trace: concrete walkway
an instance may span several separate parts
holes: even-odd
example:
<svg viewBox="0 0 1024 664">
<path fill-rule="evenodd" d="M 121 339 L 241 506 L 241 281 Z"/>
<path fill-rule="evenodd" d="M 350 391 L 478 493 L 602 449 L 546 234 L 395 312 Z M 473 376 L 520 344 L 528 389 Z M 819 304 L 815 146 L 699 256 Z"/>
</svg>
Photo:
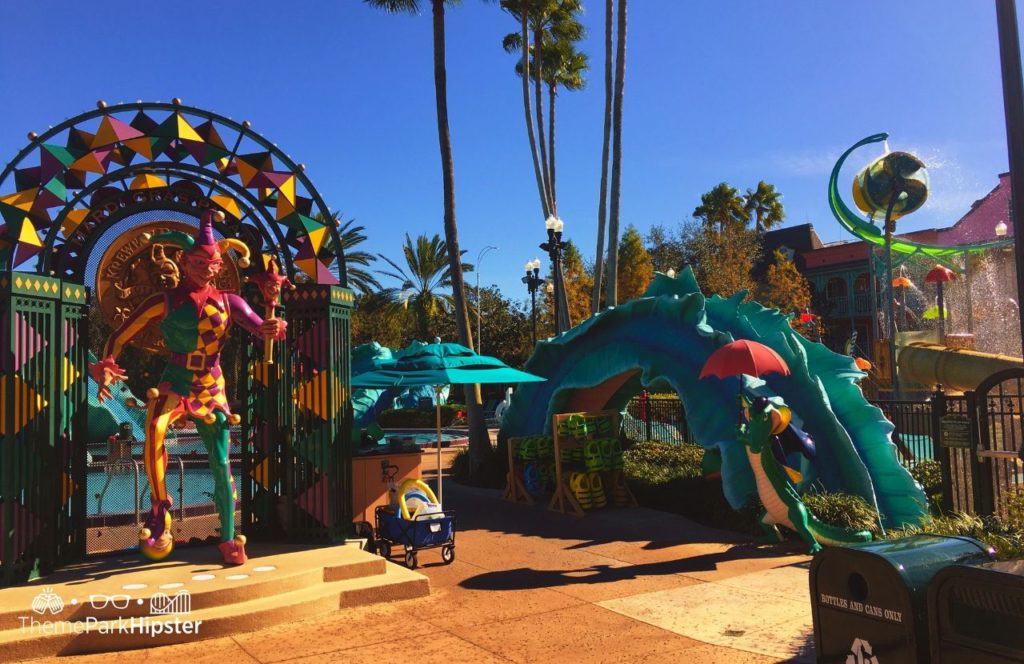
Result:
<svg viewBox="0 0 1024 664">
<path fill-rule="evenodd" d="M 420 570 L 431 579 L 430 597 L 353 609 L 239 636 L 146 650 L 72 658 L 72 662 L 174 663 L 324 662 L 438 664 L 465 662 L 608 662 L 613 663 L 814 661 L 807 573 L 809 560 L 799 542 L 779 547 L 755 547 L 734 534 L 706 528 L 681 517 L 647 509 L 607 510 L 579 519 L 503 501 L 499 491 L 472 489 L 445 481 L 446 503 L 458 513 L 455 563 L 443 566 L 438 549 L 419 552 Z"/>
</svg>

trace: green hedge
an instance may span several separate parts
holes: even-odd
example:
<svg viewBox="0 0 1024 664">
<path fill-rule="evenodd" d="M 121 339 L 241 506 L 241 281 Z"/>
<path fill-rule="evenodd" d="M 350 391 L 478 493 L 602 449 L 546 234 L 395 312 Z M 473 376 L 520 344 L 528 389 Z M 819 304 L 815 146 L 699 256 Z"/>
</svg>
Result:
<svg viewBox="0 0 1024 664">
<path fill-rule="evenodd" d="M 878 512 L 860 496 L 835 492 L 807 492 L 802 497 L 803 501 L 809 512 L 815 516 L 819 521 L 832 525 L 853 530 L 869 530 L 877 535 L 879 531 Z"/>
<path fill-rule="evenodd" d="M 653 441 L 636 443 L 624 453 L 624 469 L 632 492 L 642 506 L 682 515 L 710 526 L 754 534 L 760 532 L 756 521 L 757 511 L 754 507 L 738 511 L 734 510 L 724 498 L 720 479 L 704 479 L 700 470 L 705 451 L 701 446 L 687 444 L 679 445 Z"/>
<path fill-rule="evenodd" d="M 420 428 L 431 429 L 436 427 L 436 411 L 433 407 L 428 410 L 414 409 L 391 409 L 381 412 L 377 420 L 378 424 L 385 429 Z M 451 426 L 460 412 L 464 412 L 465 406 L 458 404 L 446 404 L 441 406 L 441 427 Z"/>
<path fill-rule="evenodd" d="M 705 450 L 698 445 L 685 444 L 679 445 L 650 441 L 636 444 L 623 453 L 624 466 L 627 477 L 651 485 L 659 485 L 678 478 L 697 478 L 702 476 L 701 465 Z"/>
<path fill-rule="evenodd" d="M 679 514 L 710 526 L 759 535 L 761 531 L 756 519 L 762 507 L 756 502 L 739 511 L 733 510 L 724 499 L 720 481 L 702 478 L 701 465 L 704 449 L 694 445 L 676 445 L 651 441 L 636 443 L 624 453 L 625 470 L 632 491 L 643 506 Z M 1024 489 L 1006 498 L 1006 516 L 1002 518 L 954 514 L 928 517 L 921 526 L 888 530 L 884 538 L 893 539 L 921 533 L 970 536 L 994 548 L 1000 560 L 1024 558 Z M 846 528 L 870 530 L 878 537 L 878 514 L 862 497 L 846 494 L 812 490 L 804 494 L 803 499 L 809 511 L 823 522 Z M 935 503 L 942 488 L 938 462 L 922 460 L 911 472 Z M 787 538 L 796 539 L 797 535 L 786 528 L 780 528 Z"/>
<path fill-rule="evenodd" d="M 705 479 L 702 472 L 705 449 L 698 445 L 686 444 L 680 445 L 651 441 L 636 443 L 624 453 L 624 467 L 632 489 L 638 500 L 643 506 L 681 514 L 704 524 L 754 534 L 762 532 L 756 519 L 761 509 L 758 500 L 737 512 L 725 501 L 720 479 Z M 815 492 L 805 494 L 804 500 L 810 511 L 821 521 L 843 527 L 872 530 L 877 529 L 877 512 L 860 497 L 837 493 Z"/>
</svg>

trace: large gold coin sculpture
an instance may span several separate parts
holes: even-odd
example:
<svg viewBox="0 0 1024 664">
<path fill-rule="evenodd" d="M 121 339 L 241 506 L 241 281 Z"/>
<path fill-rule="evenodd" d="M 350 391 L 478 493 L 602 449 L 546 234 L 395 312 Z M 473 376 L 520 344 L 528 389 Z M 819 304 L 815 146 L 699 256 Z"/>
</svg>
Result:
<svg viewBox="0 0 1024 664">
<path fill-rule="evenodd" d="M 96 295 L 100 310 L 107 324 L 116 329 L 133 313 L 136 307 L 153 294 L 173 289 L 180 282 L 180 269 L 178 263 L 182 250 L 177 246 L 157 243 L 152 245 L 146 238 L 165 231 L 176 230 L 194 234 L 196 227 L 182 222 L 168 221 L 157 221 L 134 227 L 119 236 L 102 255 L 96 274 Z M 223 268 L 214 285 L 222 291 L 239 292 L 241 280 L 238 268 L 233 258 L 226 254 Z M 166 351 L 158 326 L 150 325 L 132 340 L 132 345 L 144 350 L 162 353 Z"/>
</svg>

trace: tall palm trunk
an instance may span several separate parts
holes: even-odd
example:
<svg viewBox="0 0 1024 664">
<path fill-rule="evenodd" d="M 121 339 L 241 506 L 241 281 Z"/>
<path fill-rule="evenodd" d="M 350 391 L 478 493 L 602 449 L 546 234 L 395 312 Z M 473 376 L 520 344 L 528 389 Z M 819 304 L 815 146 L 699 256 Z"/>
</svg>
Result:
<svg viewBox="0 0 1024 664">
<path fill-rule="evenodd" d="M 473 347 L 469 322 L 465 285 L 462 269 L 455 210 L 454 167 L 448 117 L 445 54 L 444 0 L 432 0 L 433 21 L 435 95 L 438 133 L 443 179 L 444 213 L 444 228 L 452 281 L 452 288 L 459 343 L 469 348 Z M 469 448 L 471 472 L 475 472 L 488 462 L 492 454 L 490 442 L 483 415 L 479 385 L 465 385 L 465 398 L 469 427 Z"/>
<path fill-rule="evenodd" d="M 542 175 L 544 182 L 548 212 L 551 215 L 555 214 L 550 185 L 550 167 L 546 147 L 543 111 L 542 78 L 542 48 L 543 32 L 537 28 L 534 32 L 534 62 L 536 70 L 533 75 L 537 129 L 537 137 L 539 144 L 540 162 Z"/>
<path fill-rule="evenodd" d="M 542 175 L 540 163 L 538 157 L 537 144 L 531 114 L 530 91 L 529 84 L 530 80 L 529 67 L 529 33 L 528 26 L 529 0 L 522 0 L 520 9 L 521 17 L 522 71 L 522 80 L 524 112 L 536 181 L 541 202 L 543 215 L 546 219 L 549 215 L 548 199 L 545 187 L 545 180 Z"/>
<path fill-rule="evenodd" d="M 622 111 L 624 88 L 627 0 L 619 0 L 617 22 L 616 68 L 615 75 L 615 86 L 613 106 L 613 135 L 611 176 L 609 235 L 609 263 L 606 306 L 617 306 L 618 251 L 621 174 L 621 149 Z"/>
<path fill-rule="evenodd" d="M 601 292 L 604 275 L 604 246 L 606 229 L 608 170 L 609 149 L 612 113 L 612 38 L 613 0 L 606 0 L 605 25 L 605 95 L 603 140 L 601 166 L 600 195 L 598 214 L 598 228 L 591 310 L 594 315 L 600 311 Z"/>
<path fill-rule="evenodd" d="M 548 120 L 549 124 L 549 171 L 550 175 L 549 182 L 549 196 L 551 204 L 551 212 L 557 217 L 556 173 L 555 144 L 555 106 L 557 83 L 549 83 L 549 116 Z"/>
</svg>

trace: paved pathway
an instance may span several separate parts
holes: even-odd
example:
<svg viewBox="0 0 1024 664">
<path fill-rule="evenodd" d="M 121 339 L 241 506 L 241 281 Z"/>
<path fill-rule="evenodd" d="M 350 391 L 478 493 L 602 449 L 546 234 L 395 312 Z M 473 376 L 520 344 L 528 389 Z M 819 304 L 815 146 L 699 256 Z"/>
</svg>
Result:
<svg viewBox="0 0 1024 664">
<path fill-rule="evenodd" d="M 447 503 L 458 511 L 455 563 L 442 566 L 438 549 L 419 552 L 421 570 L 431 578 L 431 597 L 354 609 L 240 636 L 148 650 L 72 658 L 75 664 L 108 662 L 213 663 L 324 662 L 442 664 L 465 662 L 658 663 L 814 661 L 807 576 L 808 558 L 798 542 L 782 547 L 754 547 L 734 534 L 706 528 L 681 517 L 646 509 L 604 511 L 579 519 L 500 500 L 500 492 L 462 487 L 449 480 L 444 486 Z"/>
</svg>

